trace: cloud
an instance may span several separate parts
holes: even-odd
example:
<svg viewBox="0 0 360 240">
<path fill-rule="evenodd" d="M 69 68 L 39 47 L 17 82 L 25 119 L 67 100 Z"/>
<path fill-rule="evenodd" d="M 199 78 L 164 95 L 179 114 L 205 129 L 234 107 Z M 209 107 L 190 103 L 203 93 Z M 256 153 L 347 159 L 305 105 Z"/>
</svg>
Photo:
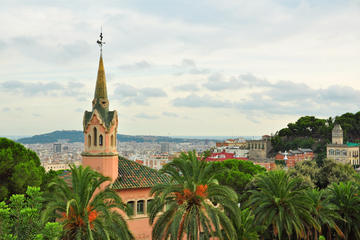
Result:
<svg viewBox="0 0 360 240">
<path fill-rule="evenodd" d="M 8 46 L 16 50 L 21 54 L 27 57 L 40 61 L 48 63 L 62 64 L 71 62 L 79 58 L 86 56 L 89 52 L 90 47 L 88 43 L 84 41 L 70 41 L 70 43 L 63 43 L 51 42 L 49 41 L 45 43 L 36 38 L 32 37 L 17 36 L 10 40 Z"/>
<path fill-rule="evenodd" d="M 254 119 L 262 117 L 264 115 L 318 115 L 327 116 L 341 113 L 345 111 L 358 111 L 357 103 L 360 102 L 360 91 L 349 86 L 337 85 L 332 85 L 326 88 L 313 88 L 306 84 L 289 81 L 280 81 L 272 83 L 264 78 L 260 78 L 250 73 L 228 78 L 221 74 L 217 73 L 208 77 L 208 81 L 203 86 L 212 92 L 219 92 L 227 90 L 235 91 L 237 90 L 241 91 L 245 90 L 246 93 L 241 94 L 242 100 L 229 101 L 227 96 L 223 94 L 201 96 L 194 94 L 184 97 L 179 97 L 173 100 L 172 105 L 179 107 L 199 108 L 203 107 L 210 108 L 232 108 L 244 113 L 249 118 Z"/>
<path fill-rule="evenodd" d="M 199 87 L 195 84 L 191 84 L 192 83 L 188 84 L 184 84 L 176 86 L 173 89 L 176 91 L 198 91 L 199 89 Z"/>
<path fill-rule="evenodd" d="M 166 97 L 167 95 L 162 89 L 158 88 L 152 88 L 148 87 L 142 88 L 136 88 L 130 85 L 126 84 L 118 84 L 113 93 L 114 97 L 115 98 L 121 101 L 123 104 L 128 105 L 135 104 L 146 105 L 148 104 L 148 100 L 155 98 L 157 98 Z"/>
<path fill-rule="evenodd" d="M 199 96 L 195 94 L 192 94 L 188 96 L 183 98 L 180 97 L 173 100 L 172 103 L 174 106 L 181 107 L 199 108 L 203 107 L 216 108 L 228 108 L 232 107 L 232 103 L 228 101 L 224 100 L 218 100 L 213 98 L 213 97 L 206 95 L 203 96 Z"/>
<path fill-rule="evenodd" d="M 271 85 L 272 84 L 265 79 L 264 79 L 254 76 L 256 75 L 250 74 L 243 74 L 236 77 L 231 77 L 228 79 L 224 78 L 226 77 L 220 73 L 214 73 L 208 77 L 207 82 L 203 84 L 204 87 L 210 90 L 214 91 L 231 90 L 244 88 L 263 87 L 267 87 Z"/>
<path fill-rule="evenodd" d="M 133 64 L 120 65 L 118 68 L 125 71 L 135 71 L 140 70 L 147 69 L 151 67 L 152 67 L 152 65 L 146 61 L 144 60 L 142 61 L 140 61 Z"/>
<path fill-rule="evenodd" d="M 171 112 L 163 112 L 162 115 L 168 117 L 172 117 L 176 118 L 180 116 L 179 115 L 175 113 Z"/>
<path fill-rule="evenodd" d="M 11 109 L 7 107 L 5 107 L 1 110 L 4 112 L 9 112 Z"/>
<path fill-rule="evenodd" d="M 206 68 L 198 68 L 194 61 L 191 59 L 183 59 L 180 65 L 175 65 L 174 67 L 177 72 L 174 74 L 177 75 L 189 74 L 198 75 L 209 74 L 210 72 L 210 70 Z"/>
<path fill-rule="evenodd" d="M 158 116 L 153 115 L 149 115 L 145 113 L 138 113 L 140 114 L 136 114 L 135 117 L 138 118 L 153 120 L 154 119 L 158 119 Z"/>
<path fill-rule="evenodd" d="M 78 97 L 84 94 L 81 90 L 86 86 L 79 82 L 70 82 L 66 84 L 55 82 L 35 82 L 13 81 L 6 81 L 4 82 L 0 82 L 0 91 L 21 94 L 28 97 L 35 96 L 49 96 L 47 95 L 56 96 L 63 96 Z"/>
</svg>

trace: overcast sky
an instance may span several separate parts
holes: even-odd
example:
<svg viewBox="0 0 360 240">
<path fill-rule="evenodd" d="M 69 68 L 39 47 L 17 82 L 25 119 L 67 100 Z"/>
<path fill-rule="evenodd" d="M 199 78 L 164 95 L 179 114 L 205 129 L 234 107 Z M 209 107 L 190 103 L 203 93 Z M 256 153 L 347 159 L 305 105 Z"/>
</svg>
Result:
<svg viewBox="0 0 360 240">
<path fill-rule="evenodd" d="M 44 133 L 56 130 L 82 130 L 82 119 L 84 110 L 91 110 L 99 57 L 99 49 L 96 42 L 102 24 L 105 43 L 103 51 L 110 107 L 117 110 L 119 115 L 119 134 L 184 135 L 260 135 L 274 133 L 299 117 L 309 115 L 326 118 L 348 112 L 360 111 L 360 1 L 332 0 L 280 0 L 276 1 L 250 0 L 181 0 L 77 1 L 36 0 L 10 1 L 2 0 L 0 11 L 0 135 L 28 135 Z"/>
</svg>

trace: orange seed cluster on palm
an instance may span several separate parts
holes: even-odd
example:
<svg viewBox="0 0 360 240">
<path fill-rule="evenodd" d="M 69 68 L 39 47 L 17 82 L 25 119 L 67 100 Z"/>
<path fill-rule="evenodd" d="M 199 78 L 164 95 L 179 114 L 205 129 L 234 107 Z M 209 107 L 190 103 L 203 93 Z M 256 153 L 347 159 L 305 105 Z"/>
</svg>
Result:
<svg viewBox="0 0 360 240">
<path fill-rule="evenodd" d="M 196 188 L 195 192 L 193 192 L 189 189 L 185 188 L 183 191 L 183 193 L 179 192 L 175 192 L 176 198 L 177 203 L 180 205 L 184 203 L 184 201 L 188 201 L 200 198 L 204 198 L 207 197 L 207 190 L 208 186 L 206 184 L 204 185 L 198 185 Z"/>
<path fill-rule="evenodd" d="M 83 216 L 77 215 L 74 210 L 73 207 L 70 206 L 69 213 L 70 214 L 62 213 L 63 218 L 61 219 L 63 220 L 67 219 L 68 220 L 73 221 L 73 224 L 78 226 L 82 226 L 84 225 Z M 88 221 L 92 230 L 93 226 L 92 222 L 97 218 L 98 214 L 96 210 L 93 210 L 93 207 L 88 206 L 87 209 Z M 72 226 L 67 226 L 70 227 Z"/>
</svg>

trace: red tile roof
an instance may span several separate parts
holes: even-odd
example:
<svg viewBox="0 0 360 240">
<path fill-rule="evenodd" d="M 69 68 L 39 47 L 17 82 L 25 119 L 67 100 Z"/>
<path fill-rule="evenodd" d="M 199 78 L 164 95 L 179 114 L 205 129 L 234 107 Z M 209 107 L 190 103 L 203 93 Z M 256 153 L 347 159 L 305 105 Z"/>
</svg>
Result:
<svg viewBox="0 0 360 240">
<path fill-rule="evenodd" d="M 142 188 L 146 188 L 155 186 L 157 184 L 166 184 L 170 183 L 170 178 L 163 174 L 161 174 L 156 170 L 140 164 L 134 161 L 131 161 L 123 158 L 119 158 L 118 169 L 118 174 L 119 172 L 118 178 L 113 184 L 113 189 L 121 189 Z"/>
</svg>

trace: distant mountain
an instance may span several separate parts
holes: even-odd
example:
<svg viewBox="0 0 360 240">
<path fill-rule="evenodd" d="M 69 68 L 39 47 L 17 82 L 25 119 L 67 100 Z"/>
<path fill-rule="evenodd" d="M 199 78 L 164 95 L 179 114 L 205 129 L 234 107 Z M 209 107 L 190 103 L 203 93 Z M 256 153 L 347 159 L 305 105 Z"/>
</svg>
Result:
<svg viewBox="0 0 360 240">
<path fill-rule="evenodd" d="M 56 131 L 49 133 L 37 135 L 30 137 L 21 138 L 16 141 L 25 144 L 48 143 L 52 143 L 56 142 L 60 140 L 64 140 L 68 142 L 84 142 L 84 136 L 82 131 L 71 130 L 67 131 L 66 129 L 62 131 Z M 180 138 L 176 138 L 161 136 L 137 135 L 136 136 L 119 134 L 117 136 L 118 141 L 123 142 L 131 142 L 129 141 L 138 142 L 173 142 L 177 143 L 182 142 L 196 142 L 205 141 L 205 139 L 198 139 Z M 211 138 L 207 140 L 212 140 Z"/>
</svg>

